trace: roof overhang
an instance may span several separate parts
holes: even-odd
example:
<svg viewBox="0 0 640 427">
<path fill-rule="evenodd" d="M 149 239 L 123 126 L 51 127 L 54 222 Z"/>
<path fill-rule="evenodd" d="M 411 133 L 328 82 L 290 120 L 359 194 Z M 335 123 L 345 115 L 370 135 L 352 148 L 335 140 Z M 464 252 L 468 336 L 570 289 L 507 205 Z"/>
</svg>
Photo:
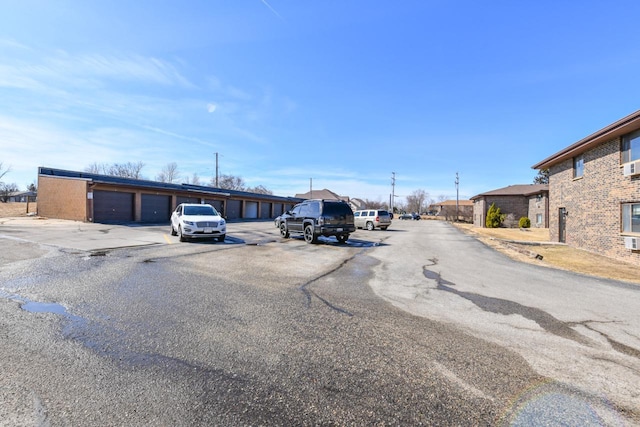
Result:
<svg viewBox="0 0 640 427">
<path fill-rule="evenodd" d="M 639 110 L 596 132 L 560 151 L 532 166 L 533 169 L 547 169 L 551 166 L 581 154 L 593 148 L 598 145 L 639 129 L 640 129 L 640 110 Z"/>
</svg>

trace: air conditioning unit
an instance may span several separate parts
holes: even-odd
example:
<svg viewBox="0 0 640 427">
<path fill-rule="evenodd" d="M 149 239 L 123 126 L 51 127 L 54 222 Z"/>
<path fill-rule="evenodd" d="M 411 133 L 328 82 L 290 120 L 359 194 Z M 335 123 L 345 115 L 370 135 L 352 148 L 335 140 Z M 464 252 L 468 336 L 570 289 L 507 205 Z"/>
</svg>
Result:
<svg viewBox="0 0 640 427">
<path fill-rule="evenodd" d="M 635 250 L 640 250 L 640 238 L 634 237 L 624 237 L 625 247 L 626 249 Z"/>
<path fill-rule="evenodd" d="M 624 164 L 623 168 L 623 172 L 624 176 L 629 176 L 640 175 L 640 160 L 636 160 L 636 161 Z"/>
</svg>

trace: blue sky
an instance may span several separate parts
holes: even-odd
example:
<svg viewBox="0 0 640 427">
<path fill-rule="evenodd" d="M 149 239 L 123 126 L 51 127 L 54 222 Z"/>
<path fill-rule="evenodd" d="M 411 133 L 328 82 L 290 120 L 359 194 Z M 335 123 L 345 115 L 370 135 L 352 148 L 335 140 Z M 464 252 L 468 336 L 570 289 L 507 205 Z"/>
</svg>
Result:
<svg viewBox="0 0 640 427">
<path fill-rule="evenodd" d="M 530 184 L 536 174 L 531 165 L 640 108 L 639 1 L 429 1 L 292 0 L 120 1 L 0 1 L 0 162 L 12 169 L 3 179 L 24 188 L 36 180 L 38 165 L 80 171 L 93 163 L 144 162 L 144 178 L 153 179 L 168 162 L 176 162 L 183 178 L 196 174 L 206 183 L 215 175 L 215 152 L 219 153 L 219 173 L 241 176 L 249 186 L 263 185 L 278 195 L 288 196 L 314 189 L 327 188 L 341 195 L 389 201 L 392 171 L 396 173 L 395 194 L 401 198 L 421 188 L 436 200 L 440 195 L 455 198 L 455 174 L 459 173 L 461 199 L 512 184 Z"/>
</svg>

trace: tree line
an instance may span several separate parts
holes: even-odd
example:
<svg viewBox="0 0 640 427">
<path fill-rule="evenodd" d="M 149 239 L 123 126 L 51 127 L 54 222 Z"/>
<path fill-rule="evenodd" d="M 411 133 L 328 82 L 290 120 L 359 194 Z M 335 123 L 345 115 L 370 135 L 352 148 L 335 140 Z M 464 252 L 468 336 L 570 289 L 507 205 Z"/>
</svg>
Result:
<svg viewBox="0 0 640 427">
<path fill-rule="evenodd" d="M 155 181 L 166 183 L 181 183 L 206 186 L 230 190 L 251 192 L 255 193 L 272 195 L 273 192 L 261 185 L 253 187 L 247 186 L 242 177 L 228 174 L 224 174 L 211 178 L 210 181 L 202 181 L 200 177 L 195 173 L 190 176 L 181 174 L 176 162 L 170 162 L 163 167 L 155 177 Z M 111 164 L 95 162 L 85 168 L 85 172 L 126 178 L 139 179 L 144 179 L 142 175 L 142 169 L 146 165 L 142 162 L 115 163 Z"/>
</svg>

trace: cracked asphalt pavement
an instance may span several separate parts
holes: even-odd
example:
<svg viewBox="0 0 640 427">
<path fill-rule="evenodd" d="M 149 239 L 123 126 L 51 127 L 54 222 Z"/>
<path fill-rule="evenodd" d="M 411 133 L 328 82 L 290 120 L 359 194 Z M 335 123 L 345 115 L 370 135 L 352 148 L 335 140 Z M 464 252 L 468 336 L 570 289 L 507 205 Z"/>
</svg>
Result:
<svg viewBox="0 0 640 427">
<path fill-rule="evenodd" d="M 395 221 L 389 231 L 357 231 L 345 246 L 327 238 L 312 246 L 297 238 L 282 239 L 271 221 L 229 224 L 228 241 L 181 243 L 167 233 L 168 227 L 112 228 L 111 234 L 144 234 L 141 245 L 99 250 L 98 232 L 91 234 L 89 224 L 81 230 L 91 235 L 91 250 L 48 237 L 42 242 L 34 230 L 25 231 L 9 223 L 0 227 L 0 425 L 518 425 L 640 425 L 640 287 L 515 262 L 441 221 Z"/>
</svg>

